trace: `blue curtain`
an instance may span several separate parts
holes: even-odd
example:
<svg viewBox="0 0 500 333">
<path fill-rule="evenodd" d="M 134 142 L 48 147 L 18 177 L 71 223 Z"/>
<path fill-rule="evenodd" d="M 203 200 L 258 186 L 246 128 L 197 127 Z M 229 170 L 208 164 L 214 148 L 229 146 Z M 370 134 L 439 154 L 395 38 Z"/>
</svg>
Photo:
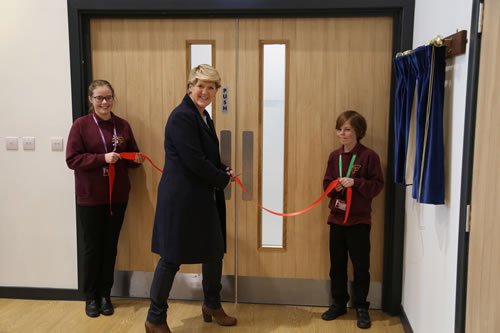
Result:
<svg viewBox="0 0 500 333">
<path fill-rule="evenodd" d="M 396 136 L 395 159 L 396 163 L 395 181 L 404 184 L 410 123 L 411 116 L 416 117 L 415 141 L 416 139 L 412 195 L 418 202 L 430 204 L 444 204 L 445 187 L 444 164 L 443 115 L 444 86 L 445 72 L 445 47 L 436 47 L 432 45 L 418 47 L 411 54 L 394 59 L 398 83 L 397 84 L 395 110 L 395 132 Z M 416 115 L 411 115 L 415 86 L 417 90 Z"/>
<path fill-rule="evenodd" d="M 394 58 L 394 65 L 397 83 L 395 97 L 395 156 L 395 182 L 407 185 L 405 182 L 406 172 L 406 164 L 410 125 L 410 122 L 416 82 L 416 74 L 407 56 Z"/>
</svg>

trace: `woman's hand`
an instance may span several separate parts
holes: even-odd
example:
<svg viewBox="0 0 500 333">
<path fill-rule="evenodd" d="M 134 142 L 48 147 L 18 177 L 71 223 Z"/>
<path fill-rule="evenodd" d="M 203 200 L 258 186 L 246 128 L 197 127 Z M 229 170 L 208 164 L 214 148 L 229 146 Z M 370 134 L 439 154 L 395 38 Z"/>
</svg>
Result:
<svg viewBox="0 0 500 333">
<path fill-rule="evenodd" d="M 351 187 L 354 185 L 354 179 L 352 178 L 342 177 L 339 182 L 344 188 Z"/>
<path fill-rule="evenodd" d="M 119 160 L 121 159 L 121 157 L 118 153 L 114 152 L 110 152 L 110 153 L 105 154 L 105 159 L 106 163 L 110 163 L 114 164 L 115 163 Z"/>
<path fill-rule="evenodd" d="M 226 168 L 226 172 L 230 177 L 230 182 L 233 182 L 235 177 L 234 171 L 230 168 L 228 167 Z"/>
<path fill-rule="evenodd" d="M 337 184 L 334 189 L 338 192 L 342 191 L 344 187 L 340 184 L 340 182 L 338 183 Z"/>
<path fill-rule="evenodd" d="M 235 175 L 233 171 L 230 167 L 227 167 L 225 170 L 227 175 L 230 177 L 228 182 L 225 188 L 227 188 L 233 181 L 234 183 L 234 179 Z"/>
<path fill-rule="evenodd" d="M 134 162 L 138 164 L 142 164 L 143 163 L 145 159 L 143 155 L 139 152 L 137 153 L 136 153 L 135 157 Z"/>
</svg>

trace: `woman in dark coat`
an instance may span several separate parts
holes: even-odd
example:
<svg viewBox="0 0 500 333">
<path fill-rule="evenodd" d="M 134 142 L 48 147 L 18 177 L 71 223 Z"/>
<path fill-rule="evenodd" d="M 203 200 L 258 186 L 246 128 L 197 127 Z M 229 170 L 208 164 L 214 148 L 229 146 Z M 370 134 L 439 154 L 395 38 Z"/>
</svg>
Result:
<svg viewBox="0 0 500 333">
<path fill-rule="evenodd" d="M 158 190 L 157 206 L 152 239 L 152 251 L 161 256 L 154 274 L 150 295 L 151 303 L 145 326 L 147 332 L 170 332 L 166 321 L 167 301 L 175 275 L 181 264 L 189 264 L 202 263 L 204 302 L 202 308 L 204 320 L 210 322 L 213 317 L 218 324 L 226 326 L 236 325 L 236 319 L 226 315 L 221 306 L 220 299 L 222 268 L 222 261 L 226 246 L 225 204 L 223 190 L 233 179 L 234 173 L 220 162 L 219 144 L 212 120 L 205 109 L 212 101 L 220 85 L 220 76 L 216 69 L 208 65 L 199 65 L 191 71 L 188 83 L 188 91 L 181 103 L 174 109 L 169 118 L 165 130 L 165 166 Z"/>
</svg>

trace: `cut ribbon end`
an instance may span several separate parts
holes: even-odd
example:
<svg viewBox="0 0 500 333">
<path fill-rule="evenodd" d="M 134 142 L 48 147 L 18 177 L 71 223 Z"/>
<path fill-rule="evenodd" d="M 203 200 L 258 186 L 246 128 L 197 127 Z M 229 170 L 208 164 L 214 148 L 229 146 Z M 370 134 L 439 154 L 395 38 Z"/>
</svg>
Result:
<svg viewBox="0 0 500 333">
<path fill-rule="evenodd" d="M 115 176 L 115 168 L 114 164 L 110 163 L 109 166 L 108 177 L 109 175 L 109 193 L 110 211 L 110 215 L 114 215 L 112 213 L 112 193 L 114 184 Z"/>
</svg>

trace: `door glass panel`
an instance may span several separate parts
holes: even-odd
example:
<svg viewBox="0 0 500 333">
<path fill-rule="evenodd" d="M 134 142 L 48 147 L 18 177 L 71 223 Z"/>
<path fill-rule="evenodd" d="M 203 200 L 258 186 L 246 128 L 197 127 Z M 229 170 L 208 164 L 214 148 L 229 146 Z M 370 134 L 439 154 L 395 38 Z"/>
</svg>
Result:
<svg viewBox="0 0 500 333">
<path fill-rule="evenodd" d="M 284 205 L 284 186 L 285 122 L 285 88 L 286 44 L 262 44 L 262 149 L 262 179 L 261 179 L 262 206 L 282 213 Z M 261 247 L 283 248 L 283 217 L 263 211 L 261 218 Z"/>
<path fill-rule="evenodd" d="M 192 42 L 190 45 L 190 64 L 189 69 L 190 69 L 201 64 L 205 64 L 212 65 L 212 44 L 200 44 Z M 212 118 L 212 104 L 207 106 L 206 110 Z"/>
</svg>

